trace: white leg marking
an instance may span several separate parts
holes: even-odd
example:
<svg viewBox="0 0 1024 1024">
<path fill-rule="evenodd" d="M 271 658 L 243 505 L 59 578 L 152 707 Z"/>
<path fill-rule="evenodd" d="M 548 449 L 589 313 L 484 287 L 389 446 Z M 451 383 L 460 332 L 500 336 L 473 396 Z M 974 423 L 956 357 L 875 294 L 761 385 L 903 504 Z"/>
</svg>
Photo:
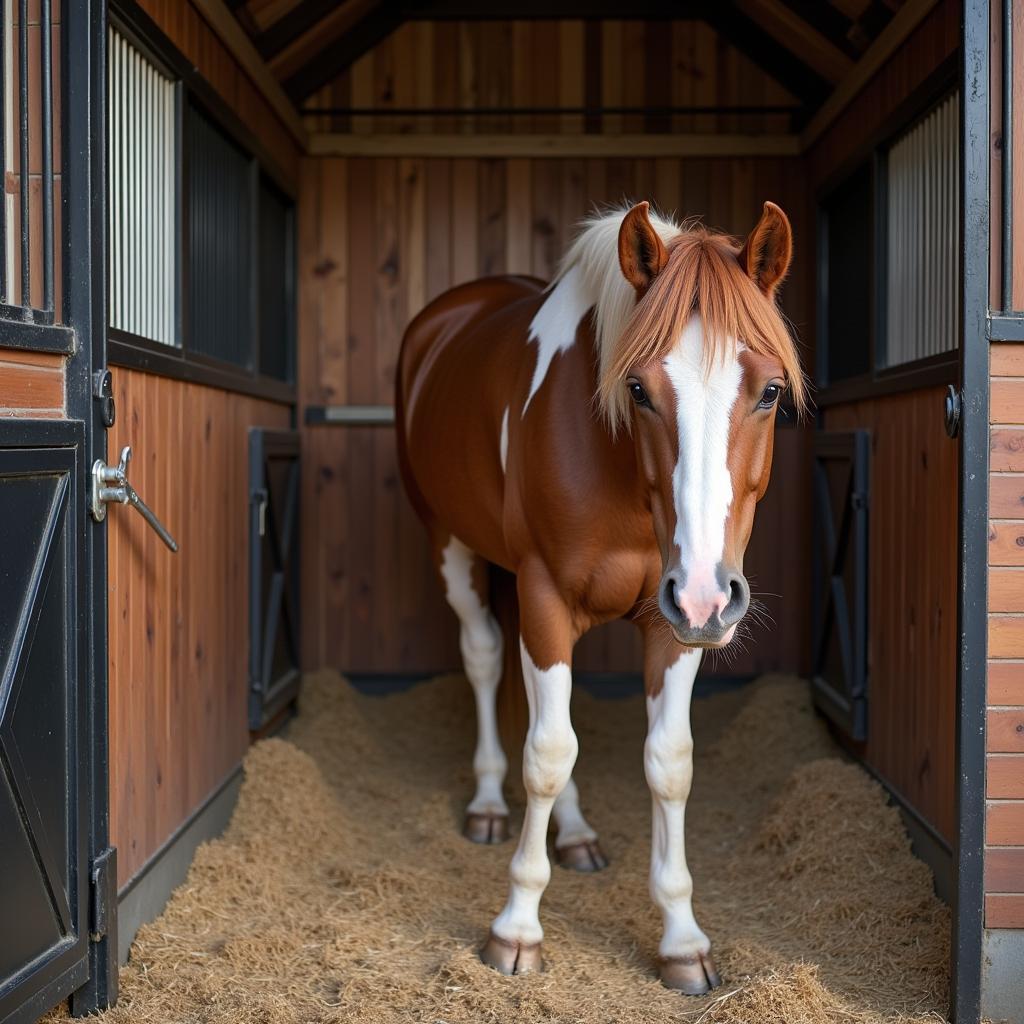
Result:
<svg viewBox="0 0 1024 1024">
<path fill-rule="evenodd" d="M 580 808 L 578 788 L 571 777 L 565 787 L 555 801 L 553 808 L 553 813 L 558 829 L 555 845 L 560 849 L 577 844 L 597 840 L 597 834 L 585 819 Z"/>
<path fill-rule="evenodd" d="M 508 447 L 508 437 L 509 407 L 505 407 L 502 420 L 499 447 L 501 464 L 503 472 L 506 472 Z"/>
<path fill-rule="evenodd" d="M 521 639 L 523 673 L 529 705 L 530 721 L 523 757 L 523 775 L 528 801 L 519 843 L 510 865 L 510 891 L 507 903 L 494 922 L 492 930 L 501 939 L 534 945 L 542 940 L 543 934 L 539 919 L 539 903 L 551 874 L 546 847 L 547 828 L 554 803 L 569 781 L 578 750 L 578 742 L 570 721 L 571 670 L 568 664 L 558 663 L 544 670 L 535 666 Z"/>
<path fill-rule="evenodd" d="M 683 611 L 694 626 L 701 627 L 714 612 L 726 606 L 715 574 L 724 552 L 725 524 L 732 496 L 732 484 L 728 464 L 730 423 L 743 372 L 738 358 L 743 345 L 731 346 L 724 358 L 705 366 L 704 341 L 699 316 L 693 315 L 678 342 L 663 362 L 676 396 L 679 455 L 673 474 L 676 522 L 674 537 L 686 575 L 685 586 L 677 595 Z"/>
<path fill-rule="evenodd" d="M 446 584 L 447 600 L 460 619 L 460 646 L 466 674 L 473 688 L 476 702 L 478 734 L 473 766 L 477 779 L 477 790 L 467 809 L 471 813 L 486 813 L 507 815 L 508 809 L 502 794 L 502 787 L 507 768 L 507 761 L 500 744 L 496 712 L 496 695 L 502 672 L 503 656 L 503 641 L 501 629 L 490 611 L 481 601 L 473 587 L 471 572 L 473 552 L 453 536 L 443 552 L 441 572 Z"/>
<path fill-rule="evenodd" d="M 692 908 L 692 880 L 685 859 L 684 821 L 685 807 L 692 780 L 692 737 L 690 725 L 690 705 L 693 685 L 700 661 L 700 652 L 686 652 L 665 672 L 662 690 L 655 698 L 648 698 L 648 733 L 644 753 L 645 774 L 652 794 L 652 842 L 650 890 L 653 901 L 662 912 L 664 929 L 659 951 L 662 956 L 675 957 L 710 951 L 710 941 L 697 925 Z"/>
</svg>

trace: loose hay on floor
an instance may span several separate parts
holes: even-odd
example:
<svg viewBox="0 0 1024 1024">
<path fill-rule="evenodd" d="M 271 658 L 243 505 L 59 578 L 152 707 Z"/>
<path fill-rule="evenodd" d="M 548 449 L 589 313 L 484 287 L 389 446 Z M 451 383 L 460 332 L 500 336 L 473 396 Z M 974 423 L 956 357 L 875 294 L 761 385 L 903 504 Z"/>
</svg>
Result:
<svg viewBox="0 0 1024 1024">
<path fill-rule="evenodd" d="M 641 698 L 610 702 L 574 695 L 574 720 L 582 748 L 576 772 L 584 808 L 613 864 L 606 872 L 588 877 L 556 869 L 542 907 L 547 970 L 536 977 L 504 978 L 479 963 L 476 950 L 506 895 L 506 873 L 513 846 L 478 847 L 459 836 L 464 803 L 472 792 L 473 701 L 463 678 L 446 677 L 385 699 L 360 696 L 335 674 L 308 678 L 299 715 L 286 740 L 266 739 L 249 751 L 238 808 L 224 837 L 201 848 L 186 882 L 160 919 L 141 930 L 121 979 L 121 1003 L 103 1018 L 110 1024 L 364 1022 L 693 1022 L 721 1024 L 934 1021 L 945 1008 L 949 922 L 925 867 L 912 857 L 897 813 L 862 769 L 843 761 L 811 709 L 805 684 L 787 677 L 767 677 L 745 691 L 695 702 L 696 780 L 687 813 L 687 847 L 698 918 L 713 940 L 725 985 L 707 998 L 691 999 L 661 988 L 652 967 L 661 925 L 647 892 L 650 808 L 641 766 L 645 710 Z M 521 819 L 522 793 L 512 789 L 513 823 Z"/>
</svg>

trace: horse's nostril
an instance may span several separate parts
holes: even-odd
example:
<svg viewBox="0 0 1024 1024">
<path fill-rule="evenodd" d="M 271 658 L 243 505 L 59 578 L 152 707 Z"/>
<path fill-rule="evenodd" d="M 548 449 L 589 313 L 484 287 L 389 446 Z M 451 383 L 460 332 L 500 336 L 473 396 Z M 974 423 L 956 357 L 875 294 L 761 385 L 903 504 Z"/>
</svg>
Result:
<svg viewBox="0 0 1024 1024">
<path fill-rule="evenodd" d="M 748 584 L 744 576 L 739 573 L 729 573 L 727 578 L 729 598 L 728 602 L 720 615 L 721 622 L 726 628 L 739 621 L 745 614 L 749 606 L 750 597 Z"/>
<path fill-rule="evenodd" d="M 669 574 L 664 577 L 660 593 L 659 605 L 664 616 L 671 624 L 678 625 L 682 623 L 683 617 L 679 602 L 679 591 L 680 583 L 674 574 Z"/>
</svg>

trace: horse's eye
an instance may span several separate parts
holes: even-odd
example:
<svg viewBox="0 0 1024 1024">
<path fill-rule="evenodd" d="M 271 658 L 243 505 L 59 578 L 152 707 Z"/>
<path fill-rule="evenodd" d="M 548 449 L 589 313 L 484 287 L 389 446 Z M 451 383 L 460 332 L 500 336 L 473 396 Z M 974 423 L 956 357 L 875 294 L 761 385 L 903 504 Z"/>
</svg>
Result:
<svg viewBox="0 0 1024 1024">
<path fill-rule="evenodd" d="M 637 405 L 642 406 L 650 407 L 650 402 L 647 394 L 644 388 L 638 381 L 633 380 L 628 382 L 628 387 L 632 398 Z"/>
<path fill-rule="evenodd" d="M 781 393 L 781 388 L 775 384 L 769 384 L 765 389 L 759 403 L 759 408 L 768 409 L 773 407 L 777 402 Z"/>
</svg>

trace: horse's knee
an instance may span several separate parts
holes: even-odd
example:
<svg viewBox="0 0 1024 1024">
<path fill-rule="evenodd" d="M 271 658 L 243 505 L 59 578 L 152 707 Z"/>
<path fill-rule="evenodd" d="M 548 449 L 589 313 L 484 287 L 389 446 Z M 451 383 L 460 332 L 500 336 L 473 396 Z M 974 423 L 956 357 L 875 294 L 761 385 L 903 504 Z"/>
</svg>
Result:
<svg viewBox="0 0 1024 1024">
<path fill-rule="evenodd" d="M 578 751 L 578 741 L 573 729 L 554 729 L 550 728 L 532 728 L 528 734 L 524 751 L 524 784 L 531 795 L 552 799 L 556 799 L 569 781 Z"/>
<path fill-rule="evenodd" d="M 685 801 L 691 789 L 693 769 L 692 765 L 693 743 L 689 737 L 672 737 L 652 733 L 645 744 L 644 757 L 645 776 L 653 795 L 664 801 Z"/>
</svg>

